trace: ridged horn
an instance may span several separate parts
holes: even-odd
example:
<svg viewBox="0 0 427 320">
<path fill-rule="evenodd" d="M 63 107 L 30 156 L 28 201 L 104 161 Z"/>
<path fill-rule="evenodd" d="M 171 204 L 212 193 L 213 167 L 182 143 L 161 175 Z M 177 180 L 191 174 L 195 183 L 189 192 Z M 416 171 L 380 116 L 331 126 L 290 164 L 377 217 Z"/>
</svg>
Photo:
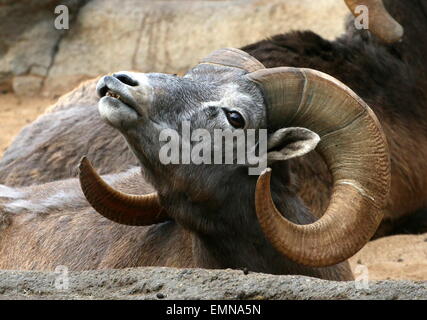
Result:
<svg viewBox="0 0 427 320">
<path fill-rule="evenodd" d="M 80 170 L 79 177 L 81 188 L 87 200 L 96 211 L 106 218 L 118 223 L 131 226 L 147 226 L 167 221 L 169 219 L 165 211 L 161 208 L 158 197 L 156 193 L 145 195 L 129 195 L 119 192 L 108 185 L 96 172 L 88 159 L 85 156 L 81 161 L 79 168 Z"/>
<path fill-rule="evenodd" d="M 402 39 L 404 34 L 404 30 L 402 26 L 389 14 L 384 5 L 382 0 L 345 0 L 346 4 L 354 15 L 357 16 L 357 11 L 358 6 L 363 5 L 369 8 L 369 30 L 383 42 L 389 44 L 393 43 Z"/>
<path fill-rule="evenodd" d="M 270 169 L 263 173 L 259 178 L 256 189 L 256 212 L 263 231 L 274 247 L 284 255 L 301 264 L 316 267 L 334 265 L 351 257 L 371 239 L 381 222 L 390 186 L 390 161 L 387 143 L 381 127 L 374 113 L 352 90 L 330 76 L 314 70 L 283 67 L 279 68 L 259 70 L 246 76 L 251 80 L 258 84 L 264 93 L 267 104 L 269 127 L 276 129 L 287 127 L 305 127 L 319 134 L 321 140 L 317 149 L 327 163 L 333 177 L 333 191 L 329 205 L 322 218 L 310 225 L 296 225 L 284 218 L 274 205 L 270 191 Z"/>
<path fill-rule="evenodd" d="M 244 70 L 248 72 L 252 72 L 266 68 L 263 64 L 253 57 L 247 53 L 241 50 L 233 48 L 223 48 L 215 51 L 205 58 L 199 62 L 202 64 L 211 64 L 230 67 L 237 68 Z"/>
</svg>

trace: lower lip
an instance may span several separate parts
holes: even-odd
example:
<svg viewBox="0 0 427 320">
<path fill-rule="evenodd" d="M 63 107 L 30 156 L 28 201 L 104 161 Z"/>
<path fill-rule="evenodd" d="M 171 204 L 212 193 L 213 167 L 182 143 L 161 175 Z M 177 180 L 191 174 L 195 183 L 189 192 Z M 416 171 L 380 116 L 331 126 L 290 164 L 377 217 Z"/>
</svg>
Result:
<svg viewBox="0 0 427 320">
<path fill-rule="evenodd" d="M 115 101 L 119 101 L 120 103 L 128 108 L 133 110 L 140 118 L 141 116 L 141 115 L 135 108 L 119 99 L 111 96 L 105 96 L 101 99 L 111 99 Z"/>
</svg>

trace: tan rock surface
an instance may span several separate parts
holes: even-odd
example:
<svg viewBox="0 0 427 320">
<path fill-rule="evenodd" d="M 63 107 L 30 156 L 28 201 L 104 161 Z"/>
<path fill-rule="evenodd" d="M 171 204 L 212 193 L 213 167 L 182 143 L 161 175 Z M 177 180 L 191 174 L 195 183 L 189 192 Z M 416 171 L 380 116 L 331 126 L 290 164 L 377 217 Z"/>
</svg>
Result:
<svg viewBox="0 0 427 320">
<path fill-rule="evenodd" d="M 427 280 L 427 234 L 423 235 L 401 235 L 378 239 L 369 243 L 357 254 L 350 260 L 353 271 L 359 263 L 369 268 L 369 279 L 374 280 L 386 280 L 390 279 L 407 280 Z"/>
<path fill-rule="evenodd" d="M 45 96 L 60 95 L 72 89 L 83 80 L 119 70 L 135 70 L 145 72 L 162 72 L 177 73 L 184 72 L 209 52 L 222 47 L 239 47 L 273 35 L 294 30 L 312 30 L 331 40 L 344 31 L 344 17 L 349 13 L 342 1 L 338 0 L 207 0 L 70 0 L 66 1 L 44 0 L 35 1 L 24 0 L 19 2 L 7 1 L 0 14 L 0 88 L 15 88 L 18 95 L 34 95 L 34 90 L 23 90 L 19 83 L 31 81 L 33 89 L 41 84 Z M 54 7 L 61 3 L 70 6 L 70 30 L 58 30 L 54 28 Z M 41 82 L 37 82 L 34 76 L 43 78 Z"/>
</svg>

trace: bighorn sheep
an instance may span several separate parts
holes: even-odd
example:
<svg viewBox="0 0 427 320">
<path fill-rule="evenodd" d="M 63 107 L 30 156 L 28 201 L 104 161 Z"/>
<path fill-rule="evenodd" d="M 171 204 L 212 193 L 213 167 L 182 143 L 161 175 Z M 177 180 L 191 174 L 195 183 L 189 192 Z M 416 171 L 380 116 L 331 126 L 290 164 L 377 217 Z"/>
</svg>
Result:
<svg viewBox="0 0 427 320">
<path fill-rule="evenodd" d="M 98 177 L 86 160 L 82 161 L 80 180 L 86 197 L 96 210 L 113 221 L 131 225 L 154 225 L 144 228 L 123 227 L 101 219 L 83 205 L 81 193 L 74 199 L 70 210 L 78 215 L 53 214 L 41 215 L 33 212 L 11 215 L 9 210 L 26 199 L 18 193 L 38 195 L 37 199 L 50 190 L 69 190 L 76 193 L 76 180 L 21 190 L 7 190 L 12 199 L 3 204 L 5 221 L 10 223 L 0 235 L 0 268 L 11 264 L 37 268 L 61 264 L 83 268 L 82 255 L 73 256 L 59 249 L 86 250 L 88 260 L 93 251 L 101 252 L 95 267 L 153 265 L 248 268 L 255 271 L 310 275 L 330 279 L 351 279 L 347 263 L 337 264 L 348 258 L 370 239 L 381 220 L 383 206 L 387 203 L 390 216 L 393 209 L 403 204 L 393 191 L 389 198 L 389 155 L 386 141 L 375 115 L 356 94 L 338 81 L 322 73 L 306 69 L 287 68 L 265 69 L 261 62 L 240 50 L 222 50 L 210 56 L 183 78 L 165 75 L 122 73 L 102 78 L 97 89 L 101 96 L 100 109 L 102 117 L 124 134 L 143 166 L 143 174 L 159 194 L 147 194 L 152 190 L 143 183 L 128 191 L 141 190 L 145 196 L 128 196 L 109 187 Z M 274 163 L 270 190 L 270 170 L 257 179 L 241 172 L 241 166 L 209 167 L 161 166 L 158 162 L 157 126 L 177 127 L 187 114 L 193 115 L 194 126 L 213 128 L 208 125 L 231 127 L 228 111 L 222 112 L 221 104 L 202 103 L 224 99 L 241 113 L 237 122 L 244 120 L 244 128 L 268 128 L 275 145 L 271 151 L 282 153 L 282 160 Z M 298 179 L 308 177 L 304 182 L 318 180 L 303 197 L 312 198 L 310 204 L 317 209 L 313 215 L 304 205 L 298 196 L 294 184 L 295 172 Z M 67 235 L 59 248 L 55 248 L 59 239 L 49 239 L 46 233 L 28 235 L 28 230 L 43 223 L 43 219 L 51 219 L 48 231 L 59 230 Z M 19 234 L 33 238 L 34 247 L 28 247 L 28 256 L 24 257 L 15 239 L 20 239 Z M 395 110 L 373 104 L 381 122 L 388 120 Z M 291 159 L 313 149 L 319 140 L 314 131 L 320 135 L 319 153 L 310 153 L 307 157 Z M 387 122 L 384 126 L 393 153 L 393 132 Z M 260 48 L 245 48 L 256 56 L 261 54 Z M 406 161 L 393 164 L 399 173 Z M 116 242 L 108 240 L 107 233 L 115 235 Z M 327 202 L 333 180 L 332 201 Z M 327 213 L 315 223 L 315 216 L 321 216 L 322 210 Z M 291 123 L 311 130 L 289 127 Z M 330 175 L 320 153 L 331 170 Z M 178 238 L 183 241 L 170 247 Z M 45 241 L 47 249 L 39 246 Z M 172 259 L 165 257 L 173 251 Z M 142 237 L 135 239 L 135 231 Z M 283 219 L 278 210 L 290 221 Z M 401 69 L 405 67 L 393 60 Z M 59 184 L 68 184 L 63 189 Z"/>
</svg>

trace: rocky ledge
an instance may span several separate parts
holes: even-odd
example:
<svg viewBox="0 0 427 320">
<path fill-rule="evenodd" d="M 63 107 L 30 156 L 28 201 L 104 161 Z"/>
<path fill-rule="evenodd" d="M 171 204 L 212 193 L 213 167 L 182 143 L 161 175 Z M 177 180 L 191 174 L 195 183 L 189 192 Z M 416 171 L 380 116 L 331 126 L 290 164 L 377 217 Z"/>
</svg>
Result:
<svg viewBox="0 0 427 320">
<path fill-rule="evenodd" d="M 0 271 L 0 299 L 153 299 L 218 299 L 222 300 L 237 299 L 263 300 L 268 299 L 377 299 L 427 299 L 427 282 L 395 281 L 375 281 L 369 282 L 369 289 L 356 282 L 334 282 L 296 276 L 277 276 L 230 270 L 174 269 L 164 268 L 138 268 L 134 269 L 86 271 L 65 273 L 63 269 L 56 272 L 12 271 Z"/>
</svg>

